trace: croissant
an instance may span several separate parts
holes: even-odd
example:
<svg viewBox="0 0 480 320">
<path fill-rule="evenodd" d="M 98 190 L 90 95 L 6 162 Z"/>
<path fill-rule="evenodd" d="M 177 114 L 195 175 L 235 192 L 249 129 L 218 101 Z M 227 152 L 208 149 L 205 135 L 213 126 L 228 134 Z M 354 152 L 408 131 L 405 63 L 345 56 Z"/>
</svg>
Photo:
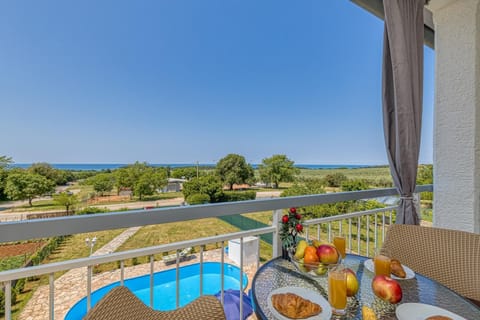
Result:
<svg viewBox="0 0 480 320">
<path fill-rule="evenodd" d="M 425 319 L 426 320 L 452 320 L 452 318 L 445 316 L 437 315 L 433 315 L 435 316 L 431 316 Z"/>
<path fill-rule="evenodd" d="M 401 264 L 399 260 L 395 259 L 391 259 L 391 273 L 396 276 L 400 278 L 404 278 L 406 277 L 406 273 Z"/>
<path fill-rule="evenodd" d="M 322 308 L 317 304 L 292 293 L 283 293 L 281 294 L 274 294 L 271 298 L 273 307 L 282 315 L 292 319 L 303 319 L 311 317 L 316 315 L 322 312 Z"/>
</svg>

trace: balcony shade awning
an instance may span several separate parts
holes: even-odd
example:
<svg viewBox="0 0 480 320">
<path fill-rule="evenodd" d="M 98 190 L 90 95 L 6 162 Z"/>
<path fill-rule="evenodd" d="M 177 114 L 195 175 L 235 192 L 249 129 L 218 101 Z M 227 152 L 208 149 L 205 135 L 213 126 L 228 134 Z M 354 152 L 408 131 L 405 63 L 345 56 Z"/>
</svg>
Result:
<svg viewBox="0 0 480 320">
<path fill-rule="evenodd" d="M 383 0 L 349 0 L 354 3 L 383 20 L 385 16 Z M 424 25 L 424 44 L 433 49 L 434 49 L 434 26 L 433 21 L 432 12 L 426 8 L 423 9 L 424 19 L 423 23 Z M 425 1 L 426 4 L 429 1 Z"/>
</svg>

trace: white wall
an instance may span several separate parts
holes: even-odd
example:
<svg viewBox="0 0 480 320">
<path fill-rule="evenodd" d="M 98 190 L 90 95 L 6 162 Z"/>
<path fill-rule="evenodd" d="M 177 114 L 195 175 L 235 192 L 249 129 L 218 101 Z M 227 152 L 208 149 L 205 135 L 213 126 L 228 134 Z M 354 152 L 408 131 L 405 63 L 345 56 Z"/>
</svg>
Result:
<svg viewBox="0 0 480 320">
<path fill-rule="evenodd" d="M 434 226 L 480 233 L 480 32 L 480 0 L 431 0 L 429 7 L 433 13 L 435 28 L 436 77 L 434 121 L 434 215 Z"/>
</svg>

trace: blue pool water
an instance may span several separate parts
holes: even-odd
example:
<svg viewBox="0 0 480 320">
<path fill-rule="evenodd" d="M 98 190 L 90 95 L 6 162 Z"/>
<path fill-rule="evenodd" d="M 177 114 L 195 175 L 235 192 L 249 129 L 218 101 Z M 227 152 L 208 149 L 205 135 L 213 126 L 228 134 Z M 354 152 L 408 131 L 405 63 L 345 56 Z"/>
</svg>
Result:
<svg viewBox="0 0 480 320">
<path fill-rule="evenodd" d="M 154 309 L 165 311 L 176 309 L 176 268 L 168 270 L 154 273 Z M 182 306 L 187 304 L 200 296 L 200 264 L 194 264 L 179 268 L 179 280 L 180 300 L 179 305 Z M 216 294 L 221 289 L 221 263 L 215 262 L 205 262 L 203 265 L 203 294 Z M 149 305 L 150 299 L 150 275 L 142 276 L 125 280 L 124 285 L 128 288 L 147 305 Z M 229 264 L 224 264 L 224 290 L 231 289 L 240 289 L 240 268 Z M 64 320 L 81 320 L 87 312 L 86 297 L 79 301 L 70 309 Z M 119 286 L 121 282 L 116 282 L 92 292 L 91 297 L 92 307 L 106 294 L 114 287 Z M 242 281 L 245 288 L 248 281 L 247 276 L 243 274 Z"/>
</svg>

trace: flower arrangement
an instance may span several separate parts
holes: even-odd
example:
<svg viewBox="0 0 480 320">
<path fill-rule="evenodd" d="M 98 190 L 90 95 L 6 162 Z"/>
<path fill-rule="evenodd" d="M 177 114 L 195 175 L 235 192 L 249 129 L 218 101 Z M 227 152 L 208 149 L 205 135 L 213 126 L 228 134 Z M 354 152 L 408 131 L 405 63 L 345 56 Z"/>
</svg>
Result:
<svg viewBox="0 0 480 320">
<path fill-rule="evenodd" d="M 295 207 L 289 208 L 288 214 L 282 215 L 282 223 L 280 233 L 280 238 L 282 242 L 283 248 L 287 249 L 295 247 L 296 243 L 296 235 L 303 233 L 302 217 L 297 211 Z"/>
</svg>

